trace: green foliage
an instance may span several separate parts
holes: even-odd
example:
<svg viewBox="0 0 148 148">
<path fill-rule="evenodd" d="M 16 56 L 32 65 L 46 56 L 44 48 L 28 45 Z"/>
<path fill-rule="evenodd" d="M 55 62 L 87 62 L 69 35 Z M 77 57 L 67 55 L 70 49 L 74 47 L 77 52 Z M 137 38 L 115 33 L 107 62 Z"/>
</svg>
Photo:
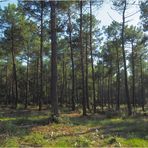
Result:
<svg viewBox="0 0 148 148">
<path fill-rule="evenodd" d="M 148 143 L 148 141 L 141 138 L 127 138 L 129 139 L 123 138 L 117 138 L 117 139 L 119 142 L 121 146 L 128 147 L 147 147 Z"/>
<path fill-rule="evenodd" d="M 48 140 L 44 138 L 44 135 L 43 135 L 38 132 L 32 132 L 34 133 L 30 133 L 29 135 L 23 137 L 22 140 L 24 144 L 26 143 L 27 144 L 37 146 L 46 146 L 48 144 Z"/>
<path fill-rule="evenodd" d="M 51 12 L 50 5 L 50 1 L 28 1 L 18 0 L 18 6 L 10 4 L 2 9 L 0 8 L 0 91 L 0 103 L 4 106 L 1 111 L 0 116 L 0 146 L 9 147 L 22 147 L 26 146 L 33 147 L 53 146 L 60 147 L 75 147 L 104 146 L 108 147 L 113 146 L 145 146 L 146 144 L 148 130 L 147 123 L 147 119 L 143 115 L 147 115 L 147 107 L 145 113 L 141 114 L 140 106 L 145 105 L 148 94 L 147 88 L 148 84 L 147 62 L 147 37 L 139 27 L 131 26 L 125 26 L 123 34 L 125 38 L 121 44 L 122 24 L 113 21 L 104 31 L 99 25 L 100 21 L 92 14 L 92 22 L 90 22 L 90 1 L 83 1 L 82 22 L 80 26 L 80 16 L 79 14 L 80 4 L 77 0 L 71 1 L 57 1 L 56 6 L 57 15 L 56 28 L 51 29 L 50 23 L 54 20 L 49 19 Z M 125 46 L 126 54 L 124 59 L 127 63 L 128 83 L 130 90 L 129 94 L 132 96 L 132 85 L 131 64 L 134 60 L 135 70 L 135 90 L 136 105 L 138 105 L 138 111 L 141 115 L 134 115 L 133 111 L 133 117 L 127 117 L 127 110 L 122 108 L 122 103 L 124 106 L 126 100 L 124 92 L 125 90 L 122 83 L 125 79 L 123 67 L 122 44 Z M 58 78 L 57 79 L 57 92 L 53 97 L 57 95 L 61 109 L 60 117 L 50 115 L 49 110 L 44 110 L 54 100 L 50 95 L 52 88 L 50 83 L 53 67 L 57 69 Z M 81 116 L 82 112 L 82 81 L 81 68 L 84 61 L 84 75 L 85 83 L 88 84 L 88 93 L 89 103 L 88 116 Z M 72 75 L 71 53 L 69 45 L 70 39 L 68 32 L 71 30 L 71 46 L 73 50 L 74 68 L 74 78 L 75 84 L 74 88 L 75 102 L 77 112 L 70 112 L 71 103 L 72 85 L 71 79 Z M 51 65 L 51 43 L 50 38 L 53 31 L 57 32 L 57 53 L 54 55 L 57 56 L 57 65 Z M 121 14 L 129 8 L 135 1 L 127 0 L 127 8 L 126 5 L 126 0 L 112 0 L 114 8 Z M 147 5 L 148 1 L 147 0 L 140 2 L 142 24 L 145 32 L 147 29 Z M 92 66 L 91 63 L 94 64 L 94 70 L 96 94 L 96 104 L 93 104 Z M 16 97 L 16 88 L 18 88 L 18 110 L 13 110 L 4 107 L 13 104 Z M 80 56 L 80 27 L 82 24 L 82 46 L 84 53 L 81 63 Z M 92 1 L 92 7 L 93 9 L 102 4 L 102 0 Z M 115 111 L 116 102 L 118 98 L 121 105 L 121 111 Z M 38 112 L 36 106 L 40 101 L 43 103 L 43 110 Z M 103 110 L 92 115 L 91 108 L 96 105 L 98 111 Z M 24 104 L 25 100 L 28 104 L 28 109 L 24 109 Z M 92 40 L 92 60 L 90 54 L 91 46 L 89 45 Z M 134 45 L 132 54 L 130 45 L 128 48 L 129 43 Z M 70 13 L 70 18 L 71 22 L 68 23 L 68 17 L 67 13 Z M 117 88 L 120 89 L 119 97 L 117 97 Z M 42 13 L 43 11 L 43 23 L 41 20 Z M 15 82 L 19 85 L 15 88 Z M 128 17 L 125 15 L 125 22 Z M 88 71 L 88 81 L 87 78 L 87 69 Z M 35 107 L 31 107 L 32 103 Z"/>
<path fill-rule="evenodd" d="M 141 18 L 144 30 L 147 31 L 148 29 L 148 0 L 144 0 L 146 1 L 141 1 L 140 7 L 141 11 L 141 15 L 140 18 Z"/>
<path fill-rule="evenodd" d="M 147 119 L 141 115 L 133 117 L 126 117 L 126 119 L 117 116 L 112 118 L 107 118 L 106 115 L 89 115 L 85 117 L 82 116 L 78 113 L 63 114 L 60 118 L 61 121 L 57 123 L 59 124 L 53 123 L 48 123 L 47 120 L 49 118 L 49 114 L 45 111 L 39 112 L 32 111 L 28 112 L 22 112 L 18 109 L 19 115 L 15 112 L 11 112 L 11 117 L 3 111 L 1 114 L 0 135 L 1 136 L 0 145 L 4 147 L 11 147 L 15 146 L 18 147 L 25 146 L 38 147 L 36 146 L 45 147 L 50 147 L 48 146 L 57 147 L 91 147 L 104 146 L 102 147 L 111 146 L 117 147 L 122 146 L 141 146 L 145 147 L 147 144 L 147 134 L 148 130 L 147 123 Z"/>
<path fill-rule="evenodd" d="M 92 142 L 87 138 L 89 137 L 83 136 L 79 136 L 75 137 L 58 137 L 60 138 L 53 140 L 55 141 L 51 140 L 50 145 L 50 146 L 57 147 L 87 147 L 91 146 Z"/>
<path fill-rule="evenodd" d="M 74 144 L 75 147 L 89 147 L 89 146 L 91 143 L 89 139 L 86 138 L 88 137 L 81 136 L 77 139 L 76 140 Z"/>
<path fill-rule="evenodd" d="M 70 143 L 71 139 L 67 138 L 63 137 L 65 138 L 59 138 L 59 139 L 52 142 L 51 143 L 52 146 L 55 147 L 70 147 L 72 145 Z"/>
<path fill-rule="evenodd" d="M 19 138 L 17 137 L 10 137 L 12 138 L 8 138 L 5 140 L 4 141 L 1 146 L 4 147 L 12 147 L 19 148 L 19 142 L 18 144 Z"/>
<path fill-rule="evenodd" d="M 108 144 L 112 144 L 117 142 L 115 137 L 110 137 L 108 140 Z"/>
</svg>

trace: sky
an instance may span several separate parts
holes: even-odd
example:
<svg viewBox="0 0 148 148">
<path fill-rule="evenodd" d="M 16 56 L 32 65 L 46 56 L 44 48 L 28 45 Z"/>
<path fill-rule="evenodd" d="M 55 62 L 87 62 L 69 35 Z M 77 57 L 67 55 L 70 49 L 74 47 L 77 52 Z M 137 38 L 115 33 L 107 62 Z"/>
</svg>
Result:
<svg viewBox="0 0 148 148">
<path fill-rule="evenodd" d="M 98 19 L 100 19 L 102 23 L 101 25 L 105 25 L 107 26 L 114 20 L 118 22 L 122 22 L 122 16 L 116 11 L 112 9 L 111 10 L 112 5 L 111 0 L 105 0 L 104 5 L 103 3 L 102 7 L 97 10 L 94 10 L 94 13 Z M 139 22 L 140 12 L 139 12 L 134 15 L 126 19 L 131 21 L 128 22 L 128 25 L 138 25 Z M 128 9 L 126 15 L 128 16 L 135 13 L 135 12 L 139 11 L 139 6 L 137 5 L 133 5 L 135 6 L 130 7 L 130 9 Z M 138 4 L 138 0 L 136 0 L 136 3 L 134 4 Z"/>
<path fill-rule="evenodd" d="M 105 1 L 101 8 L 96 8 L 96 6 L 93 10 L 93 14 L 95 14 L 96 18 L 99 20 L 101 20 L 101 26 L 106 26 L 110 25 L 113 20 L 118 21 L 116 22 L 121 22 L 122 18 L 122 16 L 117 13 L 119 12 L 115 12 L 117 11 L 111 9 L 111 0 L 103 0 Z M 137 13 L 131 17 L 130 17 L 127 19 L 131 21 L 127 23 L 129 24 L 127 25 L 138 25 L 139 21 L 140 12 Z M 13 3 L 17 4 L 17 0 L 2 0 L 2 2 L 0 2 L 0 5 L 3 9 L 3 7 L 8 5 L 8 3 Z M 138 11 L 139 9 L 140 8 L 136 5 L 132 6 L 127 12 L 127 15 L 130 15 Z M 136 4 L 138 4 L 138 0 L 136 0 Z"/>
</svg>

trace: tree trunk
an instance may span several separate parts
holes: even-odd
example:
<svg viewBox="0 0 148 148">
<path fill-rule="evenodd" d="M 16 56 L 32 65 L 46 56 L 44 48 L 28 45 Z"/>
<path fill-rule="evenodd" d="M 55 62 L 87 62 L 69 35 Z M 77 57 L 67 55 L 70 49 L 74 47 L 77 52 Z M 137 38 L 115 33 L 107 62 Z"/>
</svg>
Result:
<svg viewBox="0 0 148 148">
<path fill-rule="evenodd" d="M 82 0 L 80 2 L 80 44 L 81 58 L 81 66 L 82 80 L 82 91 L 83 97 L 82 95 L 83 98 L 82 99 L 83 113 L 84 117 L 86 114 L 86 96 L 85 87 L 85 83 L 84 68 L 84 53 L 82 41 L 82 7 L 83 3 Z"/>
<path fill-rule="evenodd" d="M 103 66 L 102 79 L 101 83 L 102 85 L 101 89 L 102 87 L 101 91 L 101 95 L 102 93 L 101 98 L 101 108 L 103 112 L 104 108 L 104 60 L 102 64 Z"/>
<path fill-rule="evenodd" d="M 17 108 L 18 100 L 18 92 L 17 79 L 16 66 L 15 59 L 14 46 L 14 40 L 13 36 L 14 38 L 13 31 L 13 27 L 12 25 L 11 34 L 11 39 L 12 43 L 11 48 L 12 59 L 13 67 L 13 79 L 15 83 L 15 97 L 14 108 L 16 109 Z"/>
<path fill-rule="evenodd" d="M 140 72 L 141 86 L 141 98 L 142 102 L 141 100 L 142 104 L 141 102 L 142 110 L 145 111 L 144 106 L 145 102 L 144 93 L 143 78 L 143 70 L 142 61 L 142 57 L 140 55 Z"/>
<path fill-rule="evenodd" d="M 75 109 L 75 81 L 74 74 L 75 76 L 74 63 L 73 54 L 72 39 L 72 34 L 71 36 L 72 30 L 71 19 L 70 8 L 68 11 L 68 16 L 69 24 L 68 22 L 69 26 L 68 24 L 69 37 L 69 41 L 71 53 L 71 57 L 72 71 L 72 95 L 71 93 L 72 97 L 71 95 L 72 99 L 71 98 L 72 101 L 72 111 L 76 110 Z"/>
<path fill-rule="evenodd" d="M 40 93 L 39 98 L 39 112 L 42 108 L 42 104 L 43 94 L 43 75 L 42 77 L 43 69 L 43 9 L 44 5 L 43 7 L 44 2 L 42 1 L 40 2 L 41 8 L 40 16 L 41 14 L 40 19 L 41 27 L 40 42 L 40 91 L 39 95 Z"/>
<path fill-rule="evenodd" d="M 125 28 L 125 15 L 126 7 L 127 3 L 126 5 L 126 0 L 125 1 L 124 8 L 122 16 L 122 22 L 123 20 L 122 25 L 122 37 L 121 35 L 122 41 L 122 51 L 123 57 L 124 69 L 125 83 L 125 87 L 126 99 L 128 111 L 128 113 L 129 117 L 132 113 L 131 105 L 129 93 L 128 83 L 127 68 L 126 62 L 125 47 L 124 48 L 125 40 L 125 36 L 124 38 L 125 34 L 124 36 Z"/>
<path fill-rule="evenodd" d="M 134 109 L 135 107 L 135 69 L 134 56 L 134 49 L 133 42 L 131 43 L 132 45 L 132 102 Z"/>
<path fill-rule="evenodd" d="M 65 56 L 63 52 L 63 56 L 62 69 L 62 84 L 61 93 L 60 100 L 61 106 L 64 102 L 64 96 L 65 92 L 64 94 L 65 90 Z"/>
<path fill-rule="evenodd" d="M 96 112 L 96 97 L 95 84 L 95 78 L 94 69 L 93 60 L 92 47 L 92 7 L 91 0 L 90 1 L 90 44 L 91 58 L 91 62 L 92 74 L 93 88 L 93 110 L 95 114 Z"/>
<path fill-rule="evenodd" d="M 51 11 L 51 31 L 52 29 L 51 34 L 51 98 L 52 110 L 52 114 L 56 116 L 59 116 L 58 109 L 58 105 L 57 90 L 57 44 L 56 29 L 56 3 L 58 2 L 54 1 L 50 1 Z"/>
<path fill-rule="evenodd" d="M 110 74 L 108 77 L 107 83 L 108 87 L 107 85 L 108 89 L 107 87 L 108 92 L 107 95 L 108 109 L 110 109 Z"/>
<path fill-rule="evenodd" d="M 29 80 L 28 79 L 29 65 L 29 47 L 27 47 L 27 51 L 28 49 L 27 54 L 27 67 L 26 80 L 26 91 L 25 104 L 25 109 L 27 109 L 28 103 L 28 90 L 29 86 L 28 88 L 29 81 L 28 83 Z"/>
<path fill-rule="evenodd" d="M 6 77 L 5 82 L 6 90 L 5 88 L 6 93 L 5 98 L 5 104 L 8 105 L 8 94 L 9 90 L 8 81 L 8 66 L 6 64 Z M 7 62 L 8 62 L 8 61 L 7 60 Z"/>
<path fill-rule="evenodd" d="M 86 69 L 85 67 L 86 72 L 84 73 L 86 73 L 85 76 L 85 81 L 86 85 L 85 83 L 86 87 L 86 98 L 87 108 L 90 109 L 89 104 L 89 100 L 88 87 L 88 37 L 86 34 L 86 47 L 85 60 L 86 64 L 85 62 Z"/>
<path fill-rule="evenodd" d="M 37 76 L 36 83 L 36 94 L 37 102 L 36 102 L 39 106 L 39 58 L 37 56 L 37 61 L 36 65 L 37 63 L 36 67 L 37 65 L 36 70 L 37 73 L 36 78 Z"/>
<path fill-rule="evenodd" d="M 120 109 L 120 71 L 119 58 L 119 52 L 117 46 L 116 48 L 116 52 L 117 56 L 116 54 L 117 58 L 116 56 L 117 60 L 116 59 L 117 63 L 117 75 L 116 79 L 117 83 L 117 90 L 116 103 L 116 110 L 119 111 Z"/>
</svg>

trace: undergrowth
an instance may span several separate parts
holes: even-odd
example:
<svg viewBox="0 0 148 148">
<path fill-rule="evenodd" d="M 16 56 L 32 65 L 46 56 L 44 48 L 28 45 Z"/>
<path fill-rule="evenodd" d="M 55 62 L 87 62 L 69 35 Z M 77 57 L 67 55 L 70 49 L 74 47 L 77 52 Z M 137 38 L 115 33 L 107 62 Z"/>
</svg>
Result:
<svg viewBox="0 0 148 148">
<path fill-rule="evenodd" d="M 83 117 L 79 112 L 63 113 L 57 120 L 59 121 L 56 123 L 51 123 L 49 119 L 50 113 L 46 110 L 39 112 L 35 110 L 23 111 L 17 110 L 19 111 L 14 111 L 3 110 L 0 116 L 0 146 L 3 147 L 50 147 L 48 146 L 55 147 L 114 147 L 147 147 L 148 143 L 148 129 L 147 122 L 148 120 L 146 116 L 138 115 L 140 116 L 126 117 L 118 116 L 117 114 L 109 115 L 111 113 L 90 115 Z"/>
</svg>

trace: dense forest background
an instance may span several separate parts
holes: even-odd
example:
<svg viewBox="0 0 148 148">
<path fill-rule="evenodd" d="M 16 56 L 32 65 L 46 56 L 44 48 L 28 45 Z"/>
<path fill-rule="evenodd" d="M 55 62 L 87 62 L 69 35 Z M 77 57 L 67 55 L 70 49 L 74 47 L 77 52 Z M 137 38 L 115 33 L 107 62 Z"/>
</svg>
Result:
<svg viewBox="0 0 148 148">
<path fill-rule="evenodd" d="M 96 19 L 92 12 L 93 8 L 98 9 L 104 4 L 102 0 L 79 1 L 75 0 L 71 1 L 26 1 L 18 0 L 18 5 L 14 4 L 10 4 L 4 8 L 0 8 L 0 104 L 9 107 L 17 108 L 23 106 L 26 110 L 29 105 L 38 106 L 38 110 L 42 110 L 44 106 L 51 108 L 52 115 L 59 116 L 59 108 L 67 108 L 73 111 L 81 108 L 84 116 L 88 113 L 96 113 L 102 111 L 122 111 L 130 115 L 135 112 L 138 107 L 144 112 L 148 99 L 148 14 L 148 0 L 140 1 L 138 3 L 131 0 L 113 0 L 110 6 L 122 16 L 122 22 L 116 22 L 114 19 L 109 26 L 100 27 L 100 21 Z M 136 14 L 134 12 L 130 14 L 125 13 L 134 5 L 138 5 L 141 13 L 139 26 L 131 25 L 130 27 L 127 22 L 130 21 L 130 17 Z"/>
</svg>

